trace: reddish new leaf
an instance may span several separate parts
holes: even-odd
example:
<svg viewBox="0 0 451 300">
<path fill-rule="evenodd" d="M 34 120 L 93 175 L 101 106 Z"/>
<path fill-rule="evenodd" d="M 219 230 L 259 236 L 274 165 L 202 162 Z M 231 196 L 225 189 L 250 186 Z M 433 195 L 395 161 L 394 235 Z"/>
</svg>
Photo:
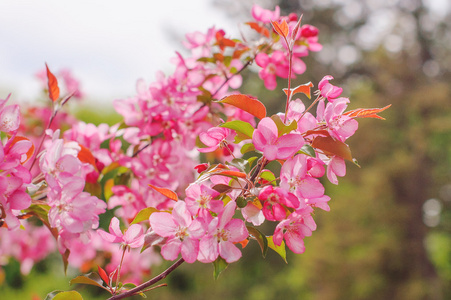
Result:
<svg viewBox="0 0 451 300">
<path fill-rule="evenodd" d="M 312 142 L 312 147 L 322 150 L 326 155 L 334 155 L 353 162 L 353 158 L 351 152 L 351 151 L 348 145 L 338 140 L 336 140 L 329 136 L 328 137 L 316 136 Z"/>
<path fill-rule="evenodd" d="M 235 47 L 236 43 L 235 41 L 228 39 L 224 37 L 224 33 L 222 31 L 218 31 L 215 36 L 217 41 L 216 44 L 217 45 L 219 46 L 222 51 L 226 48 L 224 47 Z"/>
<path fill-rule="evenodd" d="M 289 28 L 287 23 L 284 18 L 281 23 L 279 23 L 276 21 L 271 21 L 271 23 L 274 29 L 280 36 L 284 37 L 286 40 L 289 32 Z"/>
<path fill-rule="evenodd" d="M 48 87 L 49 97 L 54 103 L 59 97 L 60 91 L 58 86 L 58 82 L 55 76 L 51 72 L 46 63 L 46 67 L 48 82 Z"/>
<path fill-rule="evenodd" d="M 298 21 L 293 30 L 291 35 L 291 39 L 294 41 L 296 38 L 298 31 L 299 31 L 302 18 L 302 15 L 301 15 Z"/>
<path fill-rule="evenodd" d="M 248 22 L 244 24 L 246 24 L 249 25 L 252 29 L 265 36 L 269 38 L 270 34 L 269 30 L 265 27 L 260 26 L 258 23 L 254 22 Z"/>
<path fill-rule="evenodd" d="M 167 197 L 171 199 L 171 200 L 178 201 L 178 197 L 176 193 L 173 191 L 169 189 L 158 187 L 157 187 L 153 185 L 149 184 L 150 188 L 151 187 L 158 192 Z"/>
<path fill-rule="evenodd" d="M 344 115 L 348 115 L 349 117 L 356 118 L 373 118 L 385 120 L 386 119 L 376 114 L 388 109 L 391 105 L 391 104 L 382 108 L 362 109 L 358 109 L 346 112 Z"/>
<path fill-rule="evenodd" d="M 310 100 L 311 96 L 311 87 L 313 87 L 313 83 L 312 82 L 308 82 L 310 83 L 303 84 L 296 87 L 292 89 L 289 96 L 291 100 L 291 97 L 294 95 L 298 93 L 302 93 L 306 95 Z M 288 96 L 288 89 L 284 88 L 283 90 Z"/>
<path fill-rule="evenodd" d="M 77 156 L 80 161 L 85 163 L 89 163 L 90 164 L 97 170 L 96 162 L 94 157 L 90 150 L 86 147 L 80 144 L 79 145 L 81 149 L 78 154 Z"/>
<path fill-rule="evenodd" d="M 109 283 L 109 278 L 105 270 L 99 266 L 98 267 L 98 273 L 102 280 L 108 285 Z"/>
<path fill-rule="evenodd" d="M 230 95 L 225 97 L 217 102 L 228 104 L 234 106 L 243 110 L 251 114 L 260 119 L 264 118 L 266 115 L 266 107 L 257 99 L 247 95 L 241 94 Z"/>
</svg>

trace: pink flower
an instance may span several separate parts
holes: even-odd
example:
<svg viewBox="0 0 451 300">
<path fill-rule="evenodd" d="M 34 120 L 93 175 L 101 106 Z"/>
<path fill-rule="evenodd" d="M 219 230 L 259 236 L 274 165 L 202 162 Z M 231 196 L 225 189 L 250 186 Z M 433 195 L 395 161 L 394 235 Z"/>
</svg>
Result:
<svg viewBox="0 0 451 300">
<path fill-rule="evenodd" d="M 236 134 L 231 130 L 227 128 L 221 127 L 212 127 L 207 132 L 203 132 L 199 135 L 199 139 L 208 147 L 204 148 L 198 148 L 198 151 L 203 153 L 215 151 L 216 149 L 224 147 L 228 144 L 228 140 L 230 141 Z"/>
<path fill-rule="evenodd" d="M 298 210 L 290 215 L 286 220 L 284 220 L 277 225 L 273 236 L 273 240 L 275 245 L 281 245 L 283 239 L 286 243 L 289 249 L 298 254 L 303 253 L 305 250 L 304 242 L 303 239 L 307 236 L 312 236 L 312 231 L 316 230 L 316 224 L 313 219 L 311 215 L 313 213 L 313 209 L 310 207 L 305 207 L 304 209 Z"/>
<path fill-rule="evenodd" d="M 259 22 L 265 23 L 269 23 L 272 21 L 277 21 L 280 17 L 280 10 L 279 6 L 276 6 L 274 11 L 269 11 L 271 10 L 264 9 L 258 5 L 254 4 L 252 8 L 251 13 L 254 19 Z"/>
<path fill-rule="evenodd" d="M 242 256 L 241 252 L 234 244 L 242 241 L 247 238 L 249 234 L 243 221 L 239 219 L 232 219 L 235 212 L 236 206 L 235 202 L 232 201 L 227 204 L 222 212 L 209 223 L 207 235 L 202 238 L 200 242 L 198 260 L 205 263 L 212 262 L 216 260 L 220 255 L 228 264 L 236 261 Z"/>
<path fill-rule="evenodd" d="M 19 106 L 17 105 L 9 105 L 5 107 L 6 102 L 9 100 L 10 95 L 8 95 L 6 99 L 2 100 L 1 98 L 0 101 L 0 131 L 6 132 L 9 133 L 17 131 L 19 129 L 20 121 L 20 113 Z"/>
<path fill-rule="evenodd" d="M 317 109 L 317 118 L 318 122 L 325 122 L 327 126 L 327 129 L 332 137 L 343 142 L 348 138 L 353 135 L 358 128 L 358 122 L 354 119 L 348 116 L 343 114 L 346 109 L 349 102 L 348 98 L 341 97 L 341 98 L 334 99 L 334 103 L 330 102 L 325 106 L 325 101 L 323 100 L 319 101 Z"/>
<path fill-rule="evenodd" d="M 193 216 L 198 216 L 208 222 L 213 218 L 210 212 L 219 213 L 223 208 L 223 202 L 220 200 L 214 200 L 220 193 L 210 188 L 203 184 L 191 184 L 186 190 L 186 196 L 185 201 L 187 208 Z"/>
<path fill-rule="evenodd" d="M 252 140 L 254 145 L 257 150 L 261 151 L 268 160 L 283 159 L 287 159 L 294 155 L 302 146 L 304 144 L 304 140 L 301 135 L 293 133 L 286 134 L 278 138 L 278 129 L 274 121 L 270 117 L 266 117 L 261 120 L 253 134 Z"/>
<path fill-rule="evenodd" d="M 327 166 L 327 177 L 331 183 L 336 184 L 338 184 L 338 181 L 337 176 L 338 176 L 342 177 L 346 175 L 346 167 L 344 159 L 336 156 L 335 156 L 330 159 L 330 160 Z"/>
<path fill-rule="evenodd" d="M 121 247 L 136 248 L 142 247 L 144 241 L 144 237 L 143 230 L 142 226 L 138 224 L 134 224 L 129 227 L 125 232 L 125 234 L 123 234 L 120 228 L 120 222 L 118 218 L 114 217 L 111 220 L 109 227 L 109 233 L 102 230 L 98 230 L 98 234 L 106 241 L 112 243 L 121 243 Z"/>
<path fill-rule="evenodd" d="M 267 186 L 262 189 L 258 197 L 262 201 L 263 205 L 263 213 L 266 219 L 270 221 L 280 221 L 285 219 L 287 215 L 287 211 L 285 207 L 295 208 L 295 209 L 299 207 L 300 203 L 295 195 L 281 188 L 271 186 Z"/>
<path fill-rule="evenodd" d="M 296 155 L 290 159 L 285 162 L 282 167 L 280 175 L 281 179 L 280 186 L 284 189 L 292 192 L 299 198 L 304 200 L 307 199 L 316 198 L 320 197 L 324 195 L 324 187 L 318 179 L 311 176 L 308 172 L 308 166 L 307 159 L 305 155 Z"/>
<path fill-rule="evenodd" d="M 325 75 L 322 80 L 319 82 L 318 87 L 321 93 L 321 95 L 329 100 L 329 102 L 333 102 L 335 98 L 339 97 L 342 92 L 343 88 L 337 87 L 329 83 L 330 82 L 328 81 L 333 79 L 333 77 L 329 75 Z"/>
<path fill-rule="evenodd" d="M 273 90 L 277 87 L 276 76 L 284 78 L 288 78 L 289 70 L 288 63 L 285 52 L 280 51 L 274 51 L 270 57 L 265 53 L 258 53 L 255 60 L 257 64 L 262 68 L 259 72 L 259 76 L 264 82 L 266 89 Z"/>
<path fill-rule="evenodd" d="M 193 263 L 197 258 L 199 250 L 199 239 L 204 235 L 205 231 L 202 222 L 197 219 L 193 220 L 191 215 L 187 209 L 185 202 L 179 201 L 174 206 L 172 214 L 164 212 L 156 212 L 152 214 L 149 219 L 151 227 L 158 235 L 169 238 L 161 249 L 162 256 L 167 260 L 175 260 L 181 251 L 183 259 L 189 263 Z"/>
</svg>

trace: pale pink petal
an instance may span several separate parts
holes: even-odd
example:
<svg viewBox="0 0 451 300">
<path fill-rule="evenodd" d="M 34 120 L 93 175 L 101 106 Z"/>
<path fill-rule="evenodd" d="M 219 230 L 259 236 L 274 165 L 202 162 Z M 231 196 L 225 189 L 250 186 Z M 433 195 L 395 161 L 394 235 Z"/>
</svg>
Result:
<svg viewBox="0 0 451 300">
<path fill-rule="evenodd" d="M 177 259 L 178 255 L 179 255 L 182 244 L 180 240 L 178 238 L 174 238 L 167 241 L 165 245 L 161 247 L 161 254 L 164 258 L 164 259 L 173 261 L 173 260 Z"/>
<path fill-rule="evenodd" d="M 213 235 L 202 238 L 199 245 L 199 249 L 198 260 L 204 263 L 208 263 L 212 262 L 216 260 L 219 254 L 218 249 L 218 244 L 215 237 Z"/>
<path fill-rule="evenodd" d="M 275 160 L 278 156 L 278 150 L 277 146 L 273 145 L 266 145 L 263 149 L 263 153 L 267 160 L 268 159 L 270 161 Z"/>
<path fill-rule="evenodd" d="M 133 224 L 126 230 L 123 238 L 125 243 L 131 247 L 132 248 L 137 248 L 142 246 L 144 242 L 144 240 L 143 229 L 141 225 L 137 224 Z"/>
<path fill-rule="evenodd" d="M 306 177 L 300 185 L 298 186 L 297 191 L 299 190 L 300 193 L 303 198 L 314 198 L 321 197 L 324 193 L 324 187 L 318 179 L 310 177 Z"/>
<path fill-rule="evenodd" d="M 233 242 L 240 242 L 247 238 L 249 234 L 243 221 L 239 219 L 233 219 L 228 222 L 224 228 L 224 229 L 228 234 L 228 241 Z"/>
<path fill-rule="evenodd" d="M 118 218 L 114 217 L 111 220 L 109 227 L 109 232 L 114 235 L 122 239 L 123 235 L 121 230 L 120 227 L 120 222 Z"/>
<path fill-rule="evenodd" d="M 104 240 L 110 243 L 115 243 L 122 242 L 122 238 L 116 236 L 106 232 L 102 230 L 97 230 L 98 235 Z"/>
<path fill-rule="evenodd" d="M 174 221 L 171 214 L 164 212 L 155 212 L 154 214 L 153 212 L 149 218 L 149 221 L 152 228 L 155 232 L 161 236 L 165 237 L 169 237 L 174 235 L 177 229 L 177 226 Z"/>
<path fill-rule="evenodd" d="M 219 243 L 219 253 L 221 257 L 225 259 L 227 263 L 231 263 L 237 261 L 241 258 L 242 254 L 240 250 L 231 242 L 227 241 L 223 241 Z"/>
<path fill-rule="evenodd" d="M 262 224 L 265 220 L 265 218 L 261 209 L 260 209 L 251 202 L 247 202 L 249 203 L 243 208 L 241 210 L 243 217 L 247 222 L 251 222 L 254 226 L 258 226 Z"/>
<path fill-rule="evenodd" d="M 181 249 L 181 253 L 184 260 L 189 263 L 192 263 L 196 261 L 198 256 L 199 248 L 199 241 L 194 239 L 186 238 L 182 243 Z"/>
<path fill-rule="evenodd" d="M 305 248 L 303 238 L 299 233 L 295 232 L 287 231 L 284 236 L 287 245 L 289 249 L 295 253 L 300 254 L 304 252 L 305 252 Z"/>
<path fill-rule="evenodd" d="M 223 229 L 227 223 L 231 220 L 235 212 L 236 207 L 236 203 L 232 201 L 230 201 L 225 207 L 223 212 L 222 213 L 219 217 L 220 222 L 219 220 L 218 228 Z"/>
<path fill-rule="evenodd" d="M 174 205 L 172 213 L 175 222 L 179 225 L 183 227 L 187 227 L 191 224 L 192 220 L 192 219 L 191 215 L 186 206 L 185 202 L 181 201 L 179 201 Z"/>
</svg>

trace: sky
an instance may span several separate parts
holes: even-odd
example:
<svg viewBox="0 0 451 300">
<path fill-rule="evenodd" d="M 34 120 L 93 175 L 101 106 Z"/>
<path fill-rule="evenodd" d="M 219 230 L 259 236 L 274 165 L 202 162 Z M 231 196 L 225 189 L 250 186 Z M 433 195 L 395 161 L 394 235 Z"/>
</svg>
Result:
<svg viewBox="0 0 451 300">
<path fill-rule="evenodd" d="M 45 62 L 54 73 L 63 68 L 69 68 L 75 77 L 81 81 L 81 89 L 89 98 L 101 101 L 110 101 L 135 95 L 135 82 L 141 77 L 150 83 L 154 78 L 157 70 L 162 70 L 168 74 L 173 68 L 169 59 L 174 56 L 174 52 L 183 50 L 182 41 L 186 33 L 196 31 L 206 32 L 213 25 L 223 29 L 229 34 L 238 35 L 237 21 L 231 21 L 207 0 L 180 0 L 176 1 L 138 0 L 131 1 L 115 0 L 70 0 L 66 1 L 56 0 L 0 0 L 1 17 L 0 22 L 0 98 L 5 98 L 10 91 L 15 101 L 32 101 L 40 92 L 40 83 L 35 77 L 36 72 L 45 69 Z"/>
</svg>

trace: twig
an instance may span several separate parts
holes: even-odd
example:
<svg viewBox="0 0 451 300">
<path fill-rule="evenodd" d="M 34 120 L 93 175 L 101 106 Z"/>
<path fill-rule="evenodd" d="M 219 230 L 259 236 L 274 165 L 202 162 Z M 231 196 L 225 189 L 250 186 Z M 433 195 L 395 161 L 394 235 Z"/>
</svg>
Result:
<svg viewBox="0 0 451 300">
<path fill-rule="evenodd" d="M 108 300 L 116 300 L 126 298 L 134 295 L 138 293 L 163 279 L 178 267 L 184 262 L 183 258 L 178 259 L 174 264 L 164 271 L 157 276 L 146 282 L 136 287 L 121 294 L 117 295 L 115 295 L 107 299 Z"/>
</svg>

